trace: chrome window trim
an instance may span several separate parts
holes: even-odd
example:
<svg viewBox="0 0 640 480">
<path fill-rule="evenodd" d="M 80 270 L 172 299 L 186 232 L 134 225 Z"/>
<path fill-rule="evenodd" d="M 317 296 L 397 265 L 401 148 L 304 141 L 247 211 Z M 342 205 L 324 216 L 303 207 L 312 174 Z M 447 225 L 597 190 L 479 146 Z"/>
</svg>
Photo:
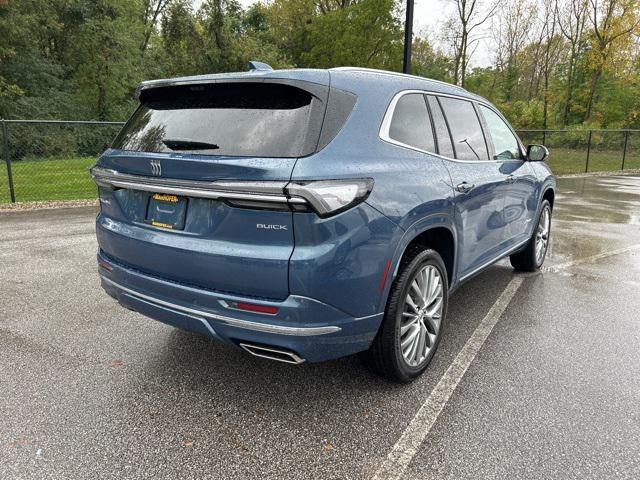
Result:
<svg viewBox="0 0 640 480">
<path fill-rule="evenodd" d="M 438 97 L 446 97 L 465 101 L 487 107 L 499 116 L 509 128 L 516 138 L 521 149 L 522 154 L 525 150 L 522 141 L 509 123 L 497 109 L 487 102 L 479 99 L 457 95 L 426 90 L 408 89 L 396 93 L 389 104 L 384 115 L 379 132 L 379 138 L 385 142 L 430 155 L 449 161 L 460 163 L 494 163 L 517 162 L 523 162 L 525 159 L 511 159 L 497 160 L 493 159 L 481 160 L 462 160 L 449 157 L 415 147 L 393 139 L 389 135 L 390 126 L 394 111 L 399 100 L 403 96 L 409 94 L 417 94 L 430 95 Z"/>
<path fill-rule="evenodd" d="M 212 181 L 214 182 L 151 177 L 121 173 L 115 170 L 95 166 L 90 169 L 91 176 L 97 185 L 110 188 L 125 188 L 143 191 L 211 199 L 223 199 L 248 200 L 278 203 L 307 204 L 306 200 L 299 197 L 289 197 L 282 193 L 287 181 L 242 182 L 224 181 Z"/>
<path fill-rule="evenodd" d="M 294 336 L 314 336 L 327 334 L 341 331 L 341 327 L 335 326 L 309 327 L 292 327 L 281 325 L 274 325 L 237 319 L 200 310 L 165 301 L 136 291 L 126 287 L 112 280 L 101 274 L 100 277 L 106 283 L 121 290 L 129 295 L 150 303 L 200 317 L 205 317 L 230 326 L 255 331 Z"/>
</svg>

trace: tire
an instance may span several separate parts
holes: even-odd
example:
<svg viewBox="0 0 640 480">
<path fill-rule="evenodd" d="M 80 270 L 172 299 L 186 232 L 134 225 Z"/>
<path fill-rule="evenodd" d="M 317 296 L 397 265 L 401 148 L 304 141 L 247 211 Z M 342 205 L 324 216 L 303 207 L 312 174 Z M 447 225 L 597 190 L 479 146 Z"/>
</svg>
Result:
<svg viewBox="0 0 640 480">
<path fill-rule="evenodd" d="M 537 224 L 529 241 L 522 250 L 510 256 L 511 265 L 517 270 L 527 272 L 533 272 L 539 269 L 543 264 L 547 253 L 551 231 L 551 218 L 552 210 L 550 204 L 547 200 L 543 200 L 538 218 Z M 536 247 L 542 241 L 542 249 L 539 254 Z"/>
<path fill-rule="evenodd" d="M 362 354 L 363 359 L 377 374 L 401 383 L 408 383 L 423 373 L 429 364 L 439 344 L 445 324 L 448 301 L 448 281 L 445 265 L 440 255 L 435 251 L 422 246 L 416 246 L 406 253 L 401 263 L 399 272 L 391 287 L 382 323 L 370 349 Z M 403 351 L 403 343 L 416 345 L 412 355 L 407 345 Z M 414 303 L 416 310 L 407 302 L 408 294 Z M 414 282 L 416 287 L 427 293 L 418 295 Z M 416 342 L 410 338 L 417 338 Z"/>
</svg>

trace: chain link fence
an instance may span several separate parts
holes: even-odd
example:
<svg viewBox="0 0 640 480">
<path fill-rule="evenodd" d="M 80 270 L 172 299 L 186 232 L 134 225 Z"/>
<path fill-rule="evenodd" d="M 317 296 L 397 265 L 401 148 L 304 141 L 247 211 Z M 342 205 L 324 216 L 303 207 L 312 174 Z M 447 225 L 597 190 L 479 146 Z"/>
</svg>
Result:
<svg viewBox="0 0 640 480">
<path fill-rule="evenodd" d="M 105 122 L 34 120 L 0 120 L 0 136 L 2 149 L 3 171 L 0 171 L 0 203 L 54 200 L 71 200 L 96 198 L 97 190 L 89 175 L 87 170 L 101 153 L 108 147 L 123 124 L 122 122 Z"/>
<path fill-rule="evenodd" d="M 600 129 L 582 130 L 519 130 L 518 133 L 524 144 L 544 144 L 550 149 L 550 156 L 548 162 L 556 175 L 605 171 L 615 171 L 629 169 L 640 169 L 640 130 L 604 130 Z"/>
<path fill-rule="evenodd" d="M 124 122 L 29 120 L 0 120 L 0 135 L 2 150 L 2 163 L 0 171 L 0 203 L 57 200 L 95 199 L 97 191 L 86 170 L 110 144 Z M 595 130 L 518 130 L 519 135 L 525 144 L 542 143 L 550 149 L 549 163 L 556 174 L 561 174 L 632 169 L 640 169 L 640 130 Z"/>
</svg>

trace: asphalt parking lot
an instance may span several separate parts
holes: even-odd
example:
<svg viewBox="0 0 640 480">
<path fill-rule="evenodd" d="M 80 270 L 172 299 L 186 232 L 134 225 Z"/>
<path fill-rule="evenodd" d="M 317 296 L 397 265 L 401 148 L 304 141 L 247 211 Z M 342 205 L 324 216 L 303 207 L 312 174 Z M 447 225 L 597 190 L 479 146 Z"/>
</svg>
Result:
<svg viewBox="0 0 640 480">
<path fill-rule="evenodd" d="M 519 276 L 503 261 L 461 287 L 451 299 L 448 326 L 437 355 L 423 378 L 408 386 L 393 385 L 372 375 L 354 358 L 297 367 L 262 360 L 193 334 L 180 331 L 125 310 L 101 291 L 95 268 L 94 208 L 0 214 L 0 479 L 125 478 L 296 478 L 581 479 L 640 478 L 640 177 L 613 176 L 560 179 L 554 215 L 552 241 L 544 272 Z"/>
</svg>

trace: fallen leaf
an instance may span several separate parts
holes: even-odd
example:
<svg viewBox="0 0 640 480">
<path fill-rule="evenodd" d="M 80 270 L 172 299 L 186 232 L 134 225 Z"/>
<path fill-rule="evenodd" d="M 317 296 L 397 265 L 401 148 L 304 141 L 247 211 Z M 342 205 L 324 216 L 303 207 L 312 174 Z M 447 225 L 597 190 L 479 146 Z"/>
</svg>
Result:
<svg viewBox="0 0 640 480">
<path fill-rule="evenodd" d="M 249 452 L 249 447 L 247 445 L 240 443 L 237 448 L 242 452 Z"/>
</svg>

